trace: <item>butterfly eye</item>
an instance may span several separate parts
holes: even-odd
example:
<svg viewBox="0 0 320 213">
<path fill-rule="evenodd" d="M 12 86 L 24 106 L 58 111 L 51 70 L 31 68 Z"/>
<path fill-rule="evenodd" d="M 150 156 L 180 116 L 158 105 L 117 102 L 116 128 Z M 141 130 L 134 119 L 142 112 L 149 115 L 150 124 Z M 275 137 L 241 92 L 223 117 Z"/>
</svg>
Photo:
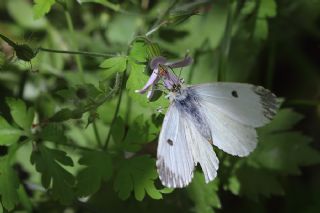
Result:
<svg viewBox="0 0 320 213">
<path fill-rule="evenodd" d="M 238 94 L 237 91 L 233 90 L 231 93 L 233 97 L 238 98 Z"/>
<path fill-rule="evenodd" d="M 173 141 L 170 139 L 168 139 L 167 142 L 170 146 L 173 146 Z"/>
</svg>

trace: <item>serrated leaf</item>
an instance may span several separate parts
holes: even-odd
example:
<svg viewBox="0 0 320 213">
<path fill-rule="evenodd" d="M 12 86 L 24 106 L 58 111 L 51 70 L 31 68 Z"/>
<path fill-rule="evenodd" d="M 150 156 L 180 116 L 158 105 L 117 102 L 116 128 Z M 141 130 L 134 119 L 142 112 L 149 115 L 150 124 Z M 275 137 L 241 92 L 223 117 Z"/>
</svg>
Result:
<svg viewBox="0 0 320 213">
<path fill-rule="evenodd" d="M 128 159 L 122 161 L 119 166 L 118 171 L 115 178 L 114 187 L 115 190 L 118 194 L 120 198 L 124 200 L 128 198 L 133 191 L 135 197 L 138 201 L 142 201 L 147 193 L 151 198 L 156 199 L 161 199 L 162 196 L 159 190 L 155 187 L 154 182 L 158 177 L 155 166 L 155 160 L 147 156 L 139 156 Z"/>
<path fill-rule="evenodd" d="M 101 73 L 101 77 L 105 79 L 111 76 L 117 72 L 122 72 L 126 69 L 127 63 L 127 57 L 125 56 L 116 56 L 118 57 L 114 57 L 104 60 L 100 65 L 100 67 L 104 69 L 103 70 Z"/>
<path fill-rule="evenodd" d="M 72 188 L 74 184 L 74 178 L 72 174 L 63 168 L 60 164 L 67 166 L 73 166 L 73 162 L 71 158 L 64 152 L 60 150 L 55 149 L 51 149 L 43 145 L 36 146 L 38 150 L 33 152 L 30 159 L 31 163 L 35 165 L 37 171 L 41 173 L 41 177 L 42 185 L 46 188 L 52 189 L 52 195 L 54 199 L 59 200 L 63 204 L 70 204 L 74 197 L 73 189 Z"/>
<path fill-rule="evenodd" d="M 49 141 L 57 143 L 57 144 L 62 143 L 62 144 L 66 142 L 67 140 L 66 136 L 64 134 L 63 126 L 55 123 L 50 123 L 43 127 L 43 128 L 40 134 L 41 139 L 44 141 Z"/>
<path fill-rule="evenodd" d="M 0 187 L 1 203 L 3 207 L 9 211 L 13 209 L 18 202 L 19 200 L 17 191 L 19 187 L 19 182 L 18 178 L 16 174 L 12 168 L 9 161 L 9 156 L 4 157 L 0 158 Z"/>
<path fill-rule="evenodd" d="M 33 7 L 34 14 L 34 18 L 37 19 L 41 18 L 42 17 L 50 11 L 52 6 L 54 5 L 56 1 L 54 0 L 34 0 L 34 4 L 35 3 Z"/>
<path fill-rule="evenodd" d="M 135 118 L 133 122 L 130 126 L 126 135 L 126 137 L 124 141 L 122 149 L 126 150 L 127 151 L 135 152 L 141 149 L 142 145 L 143 145 L 155 139 L 158 135 L 159 131 L 159 127 L 157 127 L 149 120 L 151 119 L 144 119 L 144 115 L 140 115 Z"/>
<path fill-rule="evenodd" d="M 207 184 L 205 182 L 203 175 L 199 172 L 195 172 L 192 182 L 188 188 L 187 187 L 189 197 L 194 203 L 195 204 L 194 211 L 198 213 L 211 213 L 214 211 L 213 208 L 221 208 L 221 204 L 217 192 L 219 188 L 219 182 L 217 178 L 213 181 Z"/>
<path fill-rule="evenodd" d="M 303 116 L 295 112 L 291 109 L 282 109 L 277 114 L 271 123 L 262 128 L 259 129 L 259 141 L 256 150 L 246 159 L 237 162 L 241 165 L 235 168 L 235 172 L 236 176 L 231 176 L 228 186 L 229 190 L 236 194 L 242 194 L 256 200 L 259 198 L 259 195 L 268 196 L 275 194 L 283 194 L 283 189 L 278 179 L 285 175 L 300 174 L 300 167 L 320 163 L 320 153 L 310 146 L 311 139 L 299 132 L 289 130 L 300 121 Z"/>
<path fill-rule="evenodd" d="M 111 126 L 111 135 L 114 141 L 117 143 L 121 142 L 123 140 L 125 132 L 125 125 L 124 121 L 122 117 L 118 116 L 115 121 L 114 125 Z"/>
<path fill-rule="evenodd" d="M 290 109 L 284 109 L 279 111 L 273 121 L 265 127 L 260 129 L 260 140 L 256 151 L 248 158 L 249 162 L 268 169 L 275 170 L 283 174 L 299 174 L 300 172 L 299 167 L 313 164 L 320 163 L 320 153 L 310 147 L 311 138 L 308 137 L 298 132 L 293 131 L 289 131 L 296 123 L 302 119 L 302 115 L 299 114 Z"/>
<path fill-rule="evenodd" d="M 10 145 L 16 142 L 22 134 L 22 131 L 19 129 L 12 127 L 4 118 L 0 116 L 0 145 Z"/>
<path fill-rule="evenodd" d="M 294 111 L 293 109 L 287 108 L 285 109 L 281 109 L 273 119 L 272 122 L 262 128 L 261 127 L 258 131 L 260 135 L 264 134 L 268 134 L 274 132 L 278 132 L 288 130 L 295 126 L 299 121 L 303 119 L 303 115 Z"/>
<path fill-rule="evenodd" d="M 242 194 L 252 199 L 253 200 L 257 200 L 259 199 L 259 195 L 263 195 L 267 197 L 268 197 L 274 194 L 278 195 L 282 195 L 284 193 L 283 188 L 280 183 L 277 177 L 277 175 L 267 170 L 265 170 L 261 168 L 259 169 L 244 165 L 237 173 L 237 178 L 241 184 L 240 185 L 240 194 Z"/>
<path fill-rule="evenodd" d="M 16 124 L 17 124 L 22 128 L 27 131 L 30 131 L 30 127 L 31 128 L 34 116 L 34 109 L 31 107 L 28 109 L 23 101 L 19 99 L 10 98 L 6 98 L 6 101 L 10 109 L 10 112 L 12 117 Z"/>
<path fill-rule="evenodd" d="M 78 181 L 77 186 L 77 194 L 80 196 L 88 196 L 98 191 L 103 181 L 109 180 L 112 174 L 112 169 L 113 171 L 111 157 L 108 153 L 101 151 L 88 151 L 83 153 L 83 154 L 78 163 L 87 167 L 80 171 L 77 177 Z"/>
<path fill-rule="evenodd" d="M 320 163 L 320 153 L 310 147 L 309 144 L 311 142 L 311 138 L 305 136 L 298 132 L 286 132 L 284 133 L 278 133 L 267 135 L 260 137 L 261 142 L 258 149 L 251 155 L 249 160 L 259 164 L 259 166 L 273 170 L 277 171 L 284 174 L 300 174 L 300 170 L 299 167 L 313 164 Z"/>
<path fill-rule="evenodd" d="M 144 63 L 142 62 L 147 62 L 148 53 L 147 48 L 148 50 L 148 46 L 145 42 L 141 41 L 138 41 L 134 42 L 130 51 L 129 58 L 129 59 L 133 59 L 137 62 Z"/>
</svg>

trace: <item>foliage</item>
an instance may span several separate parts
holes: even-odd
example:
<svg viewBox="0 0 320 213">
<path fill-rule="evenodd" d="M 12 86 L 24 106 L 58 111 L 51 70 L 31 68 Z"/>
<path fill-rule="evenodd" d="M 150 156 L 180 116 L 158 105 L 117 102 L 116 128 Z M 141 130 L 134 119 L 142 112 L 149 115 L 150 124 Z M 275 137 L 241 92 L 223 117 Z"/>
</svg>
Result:
<svg viewBox="0 0 320 213">
<path fill-rule="evenodd" d="M 319 64 L 316 56 L 319 39 L 320 4 L 315 1 L 236 0 L 198 1 L 157 1 L 61 0 L 3 0 L 0 5 L 0 82 L 0 211 L 75 212 L 94 212 L 98 209 L 118 211 L 143 212 L 232 212 L 273 211 L 273 202 L 281 203 L 278 212 L 318 212 L 320 154 L 318 141 L 319 135 Z M 215 149 L 220 161 L 218 176 L 213 182 L 206 184 L 201 171 L 195 171 L 192 183 L 185 189 L 168 190 L 160 184 L 155 164 L 156 144 L 165 112 L 169 104 L 161 87 L 156 91 L 153 100 L 135 92 L 144 86 L 152 71 L 148 65 L 154 56 L 164 56 L 172 61 L 186 56 L 193 56 L 194 64 L 182 70 L 174 69 L 189 85 L 221 80 L 253 83 L 267 87 L 283 99 L 282 107 L 272 122 L 258 130 L 259 142 L 255 151 L 246 158 L 233 157 Z"/>
</svg>

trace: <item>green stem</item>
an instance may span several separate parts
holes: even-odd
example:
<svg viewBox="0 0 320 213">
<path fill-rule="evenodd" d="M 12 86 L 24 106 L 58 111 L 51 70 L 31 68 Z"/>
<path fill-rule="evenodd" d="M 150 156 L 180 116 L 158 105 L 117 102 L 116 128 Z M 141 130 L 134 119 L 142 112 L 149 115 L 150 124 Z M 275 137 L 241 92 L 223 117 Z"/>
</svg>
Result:
<svg viewBox="0 0 320 213">
<path fill-rule="evenodd" d="M 91 57 L 104 57 L 104 58 L 108 57 L 112 57 L 117 56 L 117 54 L 101 53 L 92 52 L 80 51 L 71 51 L 59 50 L 51 49 L 40 47 L 39 46 L 38 51 L 40 51 L 54 53 L 68 54 L 83 55 Z"/>
<path fill-rule="evenodd" d="M 170 12 L 175 6 L 178 2 L 180 0 L 174 0 L 170 5 L 163 13 L 164 14 L 160 15 L 156 22 L 155 22 L 151 28 L 145 35 L 146 36 L 148 36 L 157 31 L 162 25 L 166 24 L 166 22 L 164 22 L 165 19 Z"/>
<path fill-rule="evenodd" d="M 122 92 L 124 80 L 126 75 L 126 71 L 127 69 L 123 72 L 120 82 L 119 95 L 116 107 L 115 112 L 113 116 L 113 118 L 110 125 L 110 129 L 109 129 L 106 141 L 104 145 L 104 149 L 105 151 L 108 147 L 109 142 L 111 137 L 111 130 L 114 125 L 115 122 L 118 116 L 121 103 L 122 99 Z"/>
<path fill-rule="evenodd" d="M 1 38 L 6 42 L 12 47 L 14 48 L 18 45 L 16 43 L 7 37 L 0 33 L 0 38 Z"/>
<path fill-rule="evenodd" d="M 71 16 L 68 10 L 66 8 L 64 12 L 65 13 L 65 17 L 67 22 L 67 24 L 70 34 L 72 42 L 73 47 L 77 52 L 78 50 L 78 46 L 76 40 L 75 32 L 74 31 L 74 27 Z M 79 55 L 75 55 L 75 59 L 77 66 L 79 70 L 80 78 L 84 84 L 84 82 L 85 82 L 83 70 L 83 68 L 80 57 Z"/>
<path fill-rule="evenodd" d="M 28 195 L 25 190 L 24 186 L 22 185 L 20 185 L 18 189 L 18 195 L 22 205 L 27 212 L 32 212 L 33 208 L 32 203 Z"/>
<path fill-rule="evenodd" d="M 195 50 L 194 57 L 194 63 L 192 63 L 190 70 L 187 77 L 186 83 L 191 84 L 191 82 L 193 78 L 194 74 L 194 70 L 195 70 L 197 64 L 196 62 L 199 57 L 204 53 L 205 53 L 204 49 L 207 45 L 208 44 L 208 40 L 206 40 L 201 44 L 200 48 Z"/>
<path fill-rule="evenodd" d="M 98 132 L 97 125 L 96 126 L 96 121 L 93 121 L 93 128 L 96 139 L 99 147 L 103 147 L 102 144 L 102 142 Z"/>
<path fill-rule="evenodd" d="M 230 0 L 228 0 L 227 7 L 228 5 L 228 10 L 227 21 L 225 30 L 224 34 L 224 38 L 221 46 L 220 53 L 220 58 L 218 68 L 218 81 L 225 81 L 227 76 L 227 66 L 229 55 L 232 37 L 233 16 L 232 5 L 231 7 Z"/>
</svg>

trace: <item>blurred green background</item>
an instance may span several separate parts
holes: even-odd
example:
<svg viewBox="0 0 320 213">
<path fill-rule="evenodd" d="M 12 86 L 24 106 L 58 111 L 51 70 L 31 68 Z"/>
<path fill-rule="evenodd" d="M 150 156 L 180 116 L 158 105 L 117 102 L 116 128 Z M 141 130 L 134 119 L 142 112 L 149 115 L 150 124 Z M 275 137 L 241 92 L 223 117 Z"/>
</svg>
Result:
<svg viewBox="0 0 320 213">
<path fill-rule="evenodd" d="M 315 0 L 198 0 L 194 1 L 178 0 L 171 1 L 131 0 L 1 0 L 0 5 L 0 124 L 0 212 L 198 212 L 320 212 L 320 58 L 320 0 Z M 211 183 L 205 185 L 201 169 L 197 169 L 192 184 L 184 189 L 169 190 L 161 185 L 155 167 L 157 140 L 163 118 L 168 102 L 159 92 L 158 99 L 148 102 L 146 96 L 133 93 L 144 85 L 150 73 L 147 63 L 153 56 L 162 55 L 172 60 L 182 58 L 187 54 L 194 58 L 194 64 L 179 71 L 187 84 L 194 84 L 219 81 L 246 82 L 263 86 L 273 91 L 283 103 L 280 111 L 271 123 L 259 129 L 259 141 L 257 149 L 247 158 L 232 157 L 216 149 L 220 162 L 217 178 Z"/>
</svg>

